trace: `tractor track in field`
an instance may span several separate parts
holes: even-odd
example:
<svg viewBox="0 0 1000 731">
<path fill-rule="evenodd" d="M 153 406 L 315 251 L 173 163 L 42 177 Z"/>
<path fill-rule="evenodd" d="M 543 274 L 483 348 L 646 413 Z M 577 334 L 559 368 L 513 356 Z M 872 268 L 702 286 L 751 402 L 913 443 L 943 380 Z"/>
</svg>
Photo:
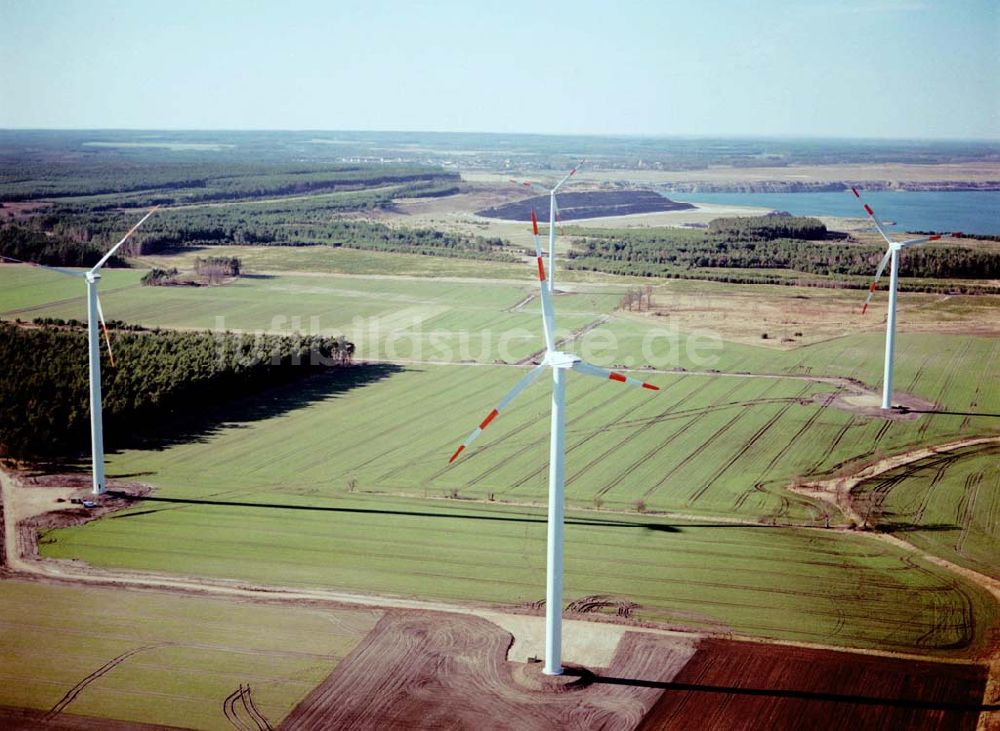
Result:
<svg viewBox="0 0 1000 731">
<path fill-rule="evenodd" d="M 704 416 L 715 411 L 715 407 L 711 407 L 678 411 L 677 408 L 702 392 L 711 382 L 707 382 L 702 386 L 697 388 L 677 402 L 669 406 L 658 415 L 644 419 L 620 422 L 621 426 L 638 427 L 631 430 L 628 435 L 613 447 L 607 450 L 594 461 L 594 464 L 638 437 L 647 430 L 658 424 L 673 421 L 687 420 L 684 425 L 675 431 L 670 438 L 671 442 L 686 431 L 691 425 Z M 641 457 L 628 469 L 629 474 L 640 465 L 653 457 L 666 445 L 661 444 L 655 446 Z M 620 477 L 597 493 L 602 495 L 622 481 Z M 739 389 L 739 384 L 725 392 L 722 397 L 726 398 Z"/>
<path fill-rule="evenodd" d="M 839 388 L 833 393 L 828 395 L 822 404 L 822 408 L 816 409 L 794 436 L 772 457 L 760 475 L 761 480 L 755 483 L 752 490 L 742 494 L 742 504 L 754 492 L 774 494 L 765 487 L 763 479 L 770 471 L 785 455 L 794 443 L 801 437 L 807 433 L 822 414 L 824 408 L 832 404 L 841 394 L 844 390 Z M 770 517 L 776 520 L 780 517 L 786 515 L 792 503 L 786 495 L 780 495 L 781 505 Z M 810 509 L 816 509 L 813 502 L 805 500 L 798 500 L 797 502 Z"/>
<path fill-rule="evenodd" d="M 956 552 L 960 555 L 964 555 L 964 548 L 974 517 L 975 506 L 984 477 L 984 473 L 980 471 L 968 475 L 965 482 L 965 490 L 958 506 L 959 520 L 961 531 L 955 546 Z"/>
<path fill-rule="evenodd" d="M 394 420 L 392 426 L 386 429 L 375 431 L 372 436 L 372 441 L 380 441 L 392 434 L 409 428 L 414 424 L 426 421 L 426 414 L 420 413 L 408 420 Z M 433 390 L 415 399 L 408 399 L 406 394 L 402 394 L 401 399 L 410 408 L 435 399 L 440 395 L 439 382 L 447 382 L 455 376 L 442 369 L 444 377 L 431 381 L 429 385 L 435 386 Z M 400 444 L 399 446 L 388 450 L 361 462 L 352 465 L 351 470 L 357 470 L 376 462 L 380 462 L 389 454 L 397 450 L 408 448 L 409 444 Z M 394 476 L 394 471 L 378 477 L 379 481 L 387 476 Z"/>
<path fill-rule="evenodd" d="M 893 423 L 891 420 L 886 420 L 880 427 L 872 441 L 872 448 L 871 453 L 873 454 L 877 451 L 878 447 L 882 440 L 886 435 Z"/>
<path fill-rule="evenodd" d="M 566 478 L 566 486 L 570 485 L 590 470 L 594 468 L 608 456 L 629 440 L 627 439 L 623 442 L 619 442 L 614 446 L 599 453 L 585 465 L 578 469 Z M 690 393 L 686 394 L 678 401 L 670 405 L 649 423 L 658 423 L 657 420 L 672 412 L 679 406 L 700 393 L 709 386 L 711 382 L 706 382 L 693 389 Z M 588 435 L 580 445 L 584 444 L 603 435 L 604 429 Z M 626 411 L 608 427 L 621 424 L 628 413 Z M 667 440 L 671 441 L 678 435 L 676 433 Z M 685 378 L 681 377 L 675 384 L 682 382 Z M 606 490 L 597 492 L 602 496 Z"/>
<path fill-rule="evenodd" d="M 597 457 L 589 461 L 587 465 L 577 470 L 565 478 L 565 485 L 568 486 L 575 482 L 579 477 L 635 437 L 631 435 L 624 440 L 605 450 Z M 571 447 L 582 446 L 594 439 L 603 436 L 606 430 L 612 426 L 625 423 L 623 419 L 630 413 L 626 412 L 601 429 L 593 431 L 580 442 Z M 670 406 L 657 417 L 653 417 L 647 428 L 679 405 L 703 390 L 710 384 L 707 382 L 684 397 L 678 402 Z M 524 485 L 531 479 L 544 473 L 547 467 L 543 467 L 535 470 L 514 483 L 515 487 Z M 602 497 L 606 490 L 600 490 L 597 495 Z M 619 399 L 616 394 L 607 403 Z M 591 414 L 594 409 L 589 409 L 587 415 Z M 684 379 L 678 379 L 678 383 Z"/>
<path fill-rule="evenodd" d="M 78 296 L 63 298 L 64 299 L 50 301 L 43 304 L 9 310 L 0 313 L 3 317 L 15 316 L 67 305 L 86 300 L 86 295 L 82 294 Z M 137 283 L 104 290 L 100 293 L 106 298 L 109 295 L 141 287 L 140 283 Z"/>
<path fill-rule="evenodd" d="M 940 398 L 946 398 L 950 390 L 956 376 L 958 369 L 953 366 L 956 362 L 961 363 L 966 356 L 972 345 L 972 340 L 967 340 L 959 353 L 955 353 L 949 361 L 946 375 L 944 383 L 938 392 Z M 923 440 L 927 431 L 933 420 L 931 419 L 924 419 L 918 430 L 918 439 Z"/>
<path fill-rule="evenodd" d="M 909 384 L 905 390 L 908 393 L 912 393 L 924 372 L 928 363 L 931 359 L 933 355 L 927 354 L 922 360 Z"/>
<path fill-rule="evenodd" d="M 979 404 L 982 384 L 982 379 L 978 379 L 976 383 L 976 388 L 971 401 L 968 405 L 970 413 L 964 416 L 959 428 L 960 432 L 964 433 L 967 432 L 971 422 L 972 416 L 971 414 L 974 409 L 978 408 Z M 989 357 L 986 362 L 992 363 L 998 359 L 996 355 L 998 347 L 1000 347 L 1000 340 L 991 349 Z"/>
<path fill-rule="evenodd" d="M 222 703 L 222 708 L 225 718 L 232 726 L 240 731 L 272 731 L 273 727 L 264 715 L 260 712 L 253 698 L 251 685 L 240 683 L 238 688 L 226 697 Z M 237 704 L 241 705 L 248 721 L 244 721 L 239 711 Z"/>
<path fill-rule="evenodd" d="M 511 313 L 520 312 L 538 296 L 536 292 L 532 292 L 514 305 L 505 311 Z"/>
<path fill-rule="evenodd" d="M 986 445 L 1000 445 L 1000 436 L 987 436 L 962 439 L 941 445 L 917 448 L 905 453 L 885 458 L 862 468 L 850 475 L 810 482 L 803 485 L 791 485 L 787 488 L 794 493 L 798 493 L 824 501 L 836 508 L 849 521 L 861 526 L 865 521 L 855 510 L 851 500 L 852 492 L 859 484 L 901 467 L 906 466 L 927 458 L 975 446 Z M 964 567 L 922 550 L 893 534 L 877 532 L 862 533 L 874 539 L 885 541 L 919 556 L 929 562 L 958 574 L 982 587 L 1000 602 L 1000 580 Z"/>
<path fill-rule="evenodd" d="M 608 315 L 601 315 L 596 319 L 560 338 L 553 344 L 553 348 L 557 350 L 577 340 L 590 332 L 603 325 L 608 323 L 612 318 Z M 522 366 L 539 362 L 545 356 L 546 350 L 542 348 L 517 361 L 515 365 Z"/>
<path fill-rule="evenodd" d="M 582 414 L 578 414 L 567 420 L 565 432 L 569 433 L 579 423 L 591 415 L 620 400 L 620 393 L 616 393 L 615 389 L 610 389 L 607 394 L 607 398 L 585 410 Z M 546 462 L 543 466 L 532 471 L 510 484 L 511 488 L 515 489 L 523 486 L 539 475 L 544 474 L 549 469 Z M 540 440 L 536 439 L 526 444 L 524 448 L 518 450 L 511 456 L 512 460 L 532 449 L 536 449 L 541 441 L 545 441 L 549 438 L 545 436 Z M 477 484 L 495 472 L 495 468 L 491 467 L 478 475 L 466 484 L 470 485 Z M 579 442 L 566 446 L 564 452 L 568 455 L 592 437 L 592 435 Z M 624 418 L 623 414 L 610 423 L 614 424 Z M 590 392 L 598 392 L 601 387 L 597 384 Z M 518 436 L 518 432 L 512 432 L 508 437 Z M 501 438 L 496 444 L 502 444 L 505 438 Z M 565 484 L 569 484 L 568 480 Z"/>
<path fill-rule="evenodd" d="M 691 418 L 682 427 L 674 431 L 670 438 L 664 442 L 657 445 L 650 450 L 624 474 L 620 476 L 604 489 L 606 491 L 617 485 L 642 464 L 652 459 L 676 439 L 681 436 L 694 424 L 708 414 L 715 412 L 719 409 L 713 409 L 691 410 L 684 412 L 684 416 L 674 414 L 669 418 Z M 643 493 L 643 497 L 648 497 L 660 488 L 665 482 L 667 478 L 665 477 L 648 488 Z M 723 398 L 728 397 L 739 388 L 735 387 L 724 393 Z M 640 430 L 636 430 L 637 435 Z"/>
<path fill-rule="evenodd" d="M 675 431 L 665 440 L 643 454 L 638 460 L 634 461 L 614 479 L 599 489 L 595 496 L 602 498 L 643 464 L 656 456 L 659 452 L 685 433 L 690 426 L 704 416 L 706 412 L 692 414 L 686 423 Z M 595 465 L 613 452 L 625 446 L 654 426 L 668 419 L 681 418 L 675 411 L 676 407 L 699 394 L 708 384 L 704 386 L 697 388 L 678 402 L 670 406 L 657 417 L 653 417 L 637 428 L 630 431 L 628 435 L 595 459 L 590 464 Z M 723 395 L 725 399 L 741 387 L 737 384 Z M 589 467 L 577 471 L 574 475 L 574 479 L 585 472 Z M 648 490 L 643 495 L 647 496 L 652 490 Z"/>
<path fill-rule="evenodd" d="M 714 485 L 723 474 L 731 468 L 741 458 L 746 455 L 763 436 L 789 411 L 799 398 L 809 390 L 810 386 L 806 385 L 800 392 L 793 397 L 794 400 L 790 401 L 777 412 L 760 427 L 754 433 L 728 460 L 721 465 L 699 489 L 699 497 Z M 763 476 L 784 451 L 778 453 L 771 461 L 760 476 Z M 822 412 L 817 410 L 816 415 Z"/>
<path fill-rule="evenodd" d="M 851 416 L 830 443 L 829 443 L 820 457 L 806 472 L 806 474 L 815 474 L 820 471 L 822 466 L 826 460 L 830 458 L 835 450 L 839 445 L 849 431 L 856 423 L 856 417 Z"/>
<path fill-rule="evenodd" d="M 784 447 L 775 454 L 764 468 L 761 477 L 764 477 L 784 456 L 788 451 L 792 444 L 809 432 L 815 423 L 824 412 L 823 410 L 831 405 L 842 393 L 842 389 L 838 388 L 835 392 L 828 394 L 821 404 L 821 408 L 815 410 L 807 419 L 794 435 L 786 443 Z"/>
<path fill-rule="evenodd" d="M 706 406 L 685 410 L 669 412 L 669 416 L 665 414 L 626 421 L 617 422 L 615 426 L 630 427 L 642 427 L 658 423 L 721 412 L 728 409 L 802 402 L 799 397 L 774 397 L 772 398 L 760 398 L 711 404 Z"/>
<path fill-rule="evenodd" d="M 922 523 L 926 510 L 935 487 L 939 484 L 946 474 L 948 469 L 953 463 L 959 459 L 959 455 L 954 457 L 940 460 L 937 464 L 937 468 L 926 490 L 924 490 L 914 515 L 914 522 L 918 523 Z M 932 464 L 928 466 L 934 466 L 934 462 Z"/>
<path fill-rule="evenodd" d="M 51 722 L 60 714 L 92 683 L 98 680 L 112 670 L 133 656 L 142 652 L 170 645 L 174 643 L 156 643 L 131 649 L 112 659 L 96 670 L 86 676 L 70 689 L 48 712 L 44 717 L 44 722 Z"/>
<path fill-rule="evenodd" d="M 654 487 L 654 491 L 664 484 L 677 472 L 702 454 L 709 446 L 726 433 L 740 420 L 747 414 L 746 410 L 739 410 L 730 420 L 724 424 L 666 473 Z M 695 503 L 708 490 L 708 484 L 701 486 L 690 494 L 687 501 L 689 505 Z M 777 384 L 770 384 L 761 395 L 764 395 Z"/>
</svg>

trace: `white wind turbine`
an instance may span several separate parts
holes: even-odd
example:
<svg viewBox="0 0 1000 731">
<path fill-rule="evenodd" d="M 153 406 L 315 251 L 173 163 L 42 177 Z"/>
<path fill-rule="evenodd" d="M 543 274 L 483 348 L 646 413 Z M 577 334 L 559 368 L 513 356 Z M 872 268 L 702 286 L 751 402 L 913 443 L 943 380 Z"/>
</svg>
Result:
<svg viewBox="0 0 1000 731">
<path fill-rule="evenodd" d="M 550 675 L 562 675 L 561 653 L 562 635 L 561 626 L 563 570 L 565 398 L 566 370 L 573 370 L 581 374 L 620 382 L 652 390 L 660 390 L 657 386 L 634 379 L 621 373 L 594 366 L 574 355 L 555 350 L 555 319 L 546 279 L 536 215 L 533 210 L 532 220 L 539 280 L 545 349 L 545 355 L 542 362 L 522 377 L 451 456 L 449 463 L 453 462 L 512 401 L 547 369 L 551 369 L 553 378 L 550 449 L 548 510 L 545 661 L 544 673 Z"/>
<path fill-rule="evenodd" d="M 100 319 L 112 367 L 114 362 L 109 335 L 97 291 L 101 268 L 145 221 L 155 212 L 158 206 L 152 209 L 140 220 L 90 269 L 84 272 L 40 265 L 35 265 L 65 275 L 85 278 L 87 285 L 88 340 L 89 352 L 89 380 L 92 450 L 92 491 L 94 495 L 101 495 L 105 490 L 100 354 L 99 336 L 96 323 Z"/>
<path fill-rule="evenodd" d="M 556 193 L 560 187 L 568 181 L 586 161 L 584 160 L 571 170 L 551 189 L 547 189 L 542 185 L 528 181 L 523 182 L 514 180 L 512 182 L 542 193 L 546 193 L 550 196 L 549 217 L 549 277 L 546 285 L 549 292 L 554 292 L 555 257 L 556 221 L 559 211 L 556 198 Z"/>
<path fill-rule="evenodd" d="M 952 236 L 957 234 L 934 235 L 896 242 L 889 238 L 882 223 L 869 204 L 862 199 L 857 189 L 852 186 L 851 191 L 862 203 L 864 209 L 889 247 L 878 265 L 874 279 L 862 310 L 862 316 L 866 312 L 876 289 L 880 278 L 886 266 L 891 262 L 889 296 L 887 320 L 882 401 L 881 408 L 887 410 L 892 408 L 893 374 L 897 295 L 900 251 L 922 243 L 939 240 L 944 236 Z"/>
</svg>

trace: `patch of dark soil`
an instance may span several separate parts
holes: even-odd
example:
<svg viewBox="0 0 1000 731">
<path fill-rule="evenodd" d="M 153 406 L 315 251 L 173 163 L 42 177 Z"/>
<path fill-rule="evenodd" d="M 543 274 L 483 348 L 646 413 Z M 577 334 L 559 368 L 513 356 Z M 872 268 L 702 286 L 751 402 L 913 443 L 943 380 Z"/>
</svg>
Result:
<svg viewBox="0 0 1000 731">
<path fill-rule="evenodd" d="M 687 210 L 697 208 L 692 204 L 673 201 L 651 190 L 631 190 L 627 191 L 591 191 L 562 193 L 558 198 L 559 217 L 564 221 L 644 213 Z M 530 220 L 532 210 L 536 210 L 540 220 L 545 221 L 549 219 L 549 196 L 538 196 L 527 199 L 481 210 L 475 213 L 480 216 L 505 220 L 521 221 Z"/>
</svg>

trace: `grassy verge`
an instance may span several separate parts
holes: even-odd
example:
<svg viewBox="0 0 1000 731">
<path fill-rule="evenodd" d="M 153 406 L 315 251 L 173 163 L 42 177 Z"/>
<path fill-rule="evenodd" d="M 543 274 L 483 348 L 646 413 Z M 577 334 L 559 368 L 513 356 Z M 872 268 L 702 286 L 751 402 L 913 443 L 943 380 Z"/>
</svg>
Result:
<svg viewBox="0 0 1000 731">
<path fill-rule="evenodd" d="M 135 652 L 86 686 L 63 710 L 69 714 L 191 728 L 231 728 L 222 711 L 222 700 L 242 683 L 250 683 L 257 706 L 275 725 L 352 650 L 377 621 L 379 613 L 367 610 L 336 610 L 263 605 L 235 601 L 111 589 L 60 586 L 9 580 L 0 583 L 0 705 L 47 711 L 57 705 L 74 686 L 113 659 Z"/>
</svg>

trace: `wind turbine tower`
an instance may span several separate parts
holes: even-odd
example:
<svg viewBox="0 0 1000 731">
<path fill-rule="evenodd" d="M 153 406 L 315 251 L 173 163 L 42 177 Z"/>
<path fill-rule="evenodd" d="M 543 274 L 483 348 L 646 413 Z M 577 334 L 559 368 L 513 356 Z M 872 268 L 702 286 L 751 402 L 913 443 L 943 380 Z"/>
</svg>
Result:
<svg viewBox="0 0 1000 731">
<path fill-rule="evenodd" d="M 556 193 L 578 170 L 586 161 L 584 160 L 568 172 L 564 177 L 559 180 L 553 188 L 548 189 L 539 184 L 527 181 L 521 182 L 514 180 L 513 182 L 541 193 L 546 193 L 550 196 L 549 215 L 549 265 L 546 286 L 550 293 L 554 293 L 556 224 L 559 211 L 556 197 Z"/>
<path fill-rule="evenodd" d="M 885 254 L 878 265 L 874 279 L 862 310 L 862 315 L 865 315 L 886 265 L 890 265 L 890 279 L 888 309 L 887 315 L 882 398 L 881 409 L 887 410 L 892 409 L 893 377 L 896 321 L 897 311 L 897 296 L 900 256 L 902 250 L 927 242 L 939 240 L 945 236 L 953 236 L 958 234 L 933 235 L 896 242 L 889 238 L 884 225 L 869 204 L 863 200 L 856 187 L 851 187 L 852 194 L 861 201 L 867 214 L 888 246 Z"/>
<path fill-rule="evenodd" d="M 464 449 L 470 446 L 503 410 L 547 369 L 551 369 L 553 382 L 551 404 L 551 416 L 547 537 L 546 628 L 544 673 L 550 675 L 562 675 L 562 623 L 563 556 L 566 377 L 569 371 L 652 390 L 660 390 L 657 386 L 634 379 L 624 374 L 595 366 L 570 353 L 555 350 L 555 318 L 541 248 L 537 219 L 533 210 L 532 221 L 539 283 L 545 354 L 542 362 L 522 377 L 451 456 L 449 463 L 454 462 Z"/>
<path fill-rule="evenodd" d="M 104 450 L 103 435 L 101 377 L 100 350 L 98 324 L 100 320 L 112 367 L 114 362 L 110 339 L 98 293 L 98 286 L 101 276 L 101 270 L 104 265 L 146 220 L 153 214 L 158 207 L 154 207 L 140 220 L 90 269 L 84 272 L 36 264 L 34 265 L 63 275 L 84 278 L 86 282 L 87 302 L 89 365 L 89 387 L 92 449 L 92 495 L 102 495 L 105 491 Z"/>
</svg>

